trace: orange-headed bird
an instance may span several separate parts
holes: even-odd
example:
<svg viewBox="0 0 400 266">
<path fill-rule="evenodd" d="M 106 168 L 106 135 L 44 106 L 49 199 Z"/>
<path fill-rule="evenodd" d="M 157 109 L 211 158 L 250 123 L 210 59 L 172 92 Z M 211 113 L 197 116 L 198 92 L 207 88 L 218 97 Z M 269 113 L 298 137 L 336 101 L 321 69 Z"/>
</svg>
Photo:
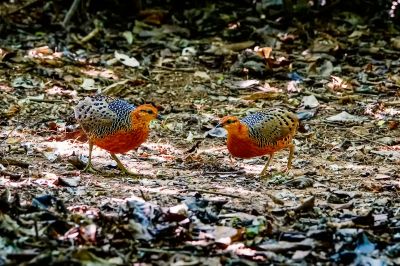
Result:
<svg viewBox="0 0 400 266">
<path fill-rule="evenodd" d="M 227 147 L 230 153 L 233 157 L 248 158 L 266 155 L 268 154 L 269 158 L 261 173 L 261 177 L 265 175 L 275 152 L 285 148 L 289 148 L 289 156 L 286 171 L 290 169 L 294 153 L 295 146 L 293 142 L 293 138 L 297 131 L 299 124 L 299 120 L 296 114 L 280 109 L 274 109 L 264 112 L 257 112 L 240 119 L 234 116 L 227 116 L 223 117 L 217 127 L 224 127 L 227 131 Z"/>
<path fill-rule="evenodd" d="M 86 97 L 78 103 L 74 110 L 76 119 L 87 135 L 89 140 L 89 159 L 84 171 L 92 172 L 96 172 L 92 165 L 91 159 L 93 144 L 109 152 L 111 156 L 117 163 L 118 168 L 124 173 L 133 175 L 121 162 L 116 155 L 118 153 L 125 153 L 140 146 L 149 137 L 149 124 L 154 119 L 159 118 L 158 111 L 155 107 L 149 104 L 141 105 L 137 107 L 123 100 L 100 95 L 90 97 Z"/>
</svg>

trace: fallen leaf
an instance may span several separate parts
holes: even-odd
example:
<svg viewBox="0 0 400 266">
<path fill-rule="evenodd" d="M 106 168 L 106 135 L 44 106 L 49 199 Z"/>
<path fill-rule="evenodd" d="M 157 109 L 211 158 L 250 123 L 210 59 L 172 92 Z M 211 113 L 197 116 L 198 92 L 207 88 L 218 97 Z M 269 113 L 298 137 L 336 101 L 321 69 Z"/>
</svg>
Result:
<svg viewBox="0 0 400 266">
<path fill-rule="evenodd" d="M 304 96 L 302 99 L 301 106 L 305 108 L 306 109 L 310 109 L 315 108 L 319 106 L 319 103 L 317 99 L 314 95 L 310 95 L 308 96 Z"/>
<path fill-rule="evenodd" d="M 219 244 L 228 245 L 232 243 L 233 242 L 237 241 L 241 238 L 242 234 L 241 233 L 242 231 L 231 227 L 223 226 L 216 226 L 214 230 L 214 234 L 215 242 Z"/>
<path fill-rule="evenodd" d="M 261 48 L 258 48 L 256 51 L 258 55 L 266 59 L 270 58 L 272 51 L 272 47 L 265 47 Z"/>
<path fill-rule="evenodd" d="M 125 39 L 127 40 L 128 44 L 132 44 L 133 42 L 133 35 L 131 31 L 124 31 L 122 34 Z"/>
<path fill-rule="evenodd" d="M 332 122 L 359 122 L 366 121 L 367 119 L 366 117 L 362 117 L 353 115 L 350 114 L 345 111 L 342 112 L 336 115 L 326 118 L 327 121 Z"/>
<path fill-rule="evenodd" d="M 204 80 L 210 80 L 210 77 L 206 72 L 202 71 L 197 71 L 193 74 L 195 78 L 196 77 L 200 78 Z"/>
<path fill-rule="evenodd" d="M 371 150 L 371 153 L 386 157 L 390 160 L 400 160 L 400 150 Z"/>
<path fill-rule="evenodd" d="M 239 51 L 243 50 L 247 48 L 249 48 L 255 44 L 255 42 L 253 41 L 245 41 L 243 42 L 227 44 L 223 47 L 225 48 L 232 51 Z"/>
<path fill-rule="evenodd" d="M 59 177 L 58 180 L 58 184 L 64 186 L 73 187 L 77 187 L 79 184 L 81 180 L 82 179 L 78 176 L 74 177 Z"/>
<path fill-rule="evenodd" d="M 137 60 L 133 57 L 129 57 L 128 55 L 120 53 L 117 52 L 119 51 L 115 51 L 114 53 L 114 57 L 118 60 L 123 64 L 127 66 L 134 67 L 139 67 L 140 65 L 139 61 Z"/>
<path fill-rule="evenodd" d="M 99 89 L 95 86 L 95 82 L 94 79 L 85 78 L 83 81 L 82 85 L 81 83 L 81 88 L 88 91 L 92 90 L 96 90 Z"/>
<path fill-rule="evenodd" d="M 195 56 L 197 53 L 197 51 L 195 47 L 185 47 L 182 51 L 182 56 Z"/>
<path fill-rule="evenodd" d="M 314 246 L 315 244 L 313 239 L 307 238 L 302 241 L 298 242 L 278 241 L 274 243 L 262 244 L 258 246 L 261 249 L 279 253 L 283 252 L 287 252 L 293 250 L 311 250 Z"/>
<path fill-rule="evenodd" d="M 325 77 L 325 78 L 330 76 L 332 74 L 333 70 L 333 65 L 331 61 L 327 60 L 326 59 L 320 69 L 320 76 Z"/>
<path fill-rule="evenodd" d="M 282 95 L 281 93 L 273 92 L 256 92 L 254 93 L 243 97 L 244 100 L 254 100 L 265 99 L 272 100 L 277 99 L 281 97 L 282 97 Z"/>
</svg>

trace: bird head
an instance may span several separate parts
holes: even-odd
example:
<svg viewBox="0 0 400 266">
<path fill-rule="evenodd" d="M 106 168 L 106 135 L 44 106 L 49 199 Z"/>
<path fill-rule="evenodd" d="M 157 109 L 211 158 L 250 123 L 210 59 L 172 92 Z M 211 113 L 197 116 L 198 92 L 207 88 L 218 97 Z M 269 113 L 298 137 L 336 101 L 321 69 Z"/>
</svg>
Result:
<svg viewBox="0 0 400 266">
<path fill-rule="evenodd" d="M 226 116 L 221 119 L 219 125 L 218 123 L 217 127 L 221 127 L 225 129 L 229 132 L 237 131 L 241 126 L 241 122 L 240 121 L 237 117 L 233 116 Z"/>
<path fill-rule="evenodd" d="M 153 105 L 149 104 L 145 104 L 138 106 L 133 112 L 133 116 L 134 114 L 137 118 L 146 123 L 150 123 L 152 120 L 157 119 L 161 119 L 160 115 L 158 115 L 158 110 Z"/>
</svg>

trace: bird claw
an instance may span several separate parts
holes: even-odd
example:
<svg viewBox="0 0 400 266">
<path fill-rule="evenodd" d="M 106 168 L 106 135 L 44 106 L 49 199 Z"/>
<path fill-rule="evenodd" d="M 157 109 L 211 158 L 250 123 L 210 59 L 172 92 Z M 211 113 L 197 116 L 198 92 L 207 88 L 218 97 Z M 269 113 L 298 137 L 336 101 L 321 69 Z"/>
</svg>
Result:
<svg viewBox="0 0 400 266">
<path fill-rule="evenodd" d="M 260 178 L 267 178 L 272 176 L 272 174 L 270 173 L 260 173 Z"/>
<path fill-rule="evenodd" d="M 127 175 L 134 177 L 137 177 L 137 174 L 133 172 L 132 172 L 129 170 L 125 168 L 123 169 L 121 169 L 121 173 Z"/>
<path fill-rule="evenodd" d="M 100 172 L 94 168 L 92 164 L 87 164 L 86 167 L 81 171 L 94 174 Z"/>
<path fill-rule="evenodd" d="M 261 178 L 265 178 L 270 177 L 274 175 L 274 172 L 279 174 L 287 174 L 289 172 L 290 168 L 291 167 L 286 167 L 284 168 L 280 171 L 275 171 L 271 169 L 266 169 L 261 172 L 260 175 Z"/>
<path fill-rule="evenodd" d="M 286 167 L 282 169 L 281 172 L 282 173 L 286 174 L 290 169 L 291 168 Z"/>
<path fill-rule="evenodd" d="M 262 178 L 266 178 L 270 176 L 271 176 L 271 174 L 268 168 L 265 168 L 265 170 L 264 168 L 260 174 L 260 177 Z"/>
</svg>

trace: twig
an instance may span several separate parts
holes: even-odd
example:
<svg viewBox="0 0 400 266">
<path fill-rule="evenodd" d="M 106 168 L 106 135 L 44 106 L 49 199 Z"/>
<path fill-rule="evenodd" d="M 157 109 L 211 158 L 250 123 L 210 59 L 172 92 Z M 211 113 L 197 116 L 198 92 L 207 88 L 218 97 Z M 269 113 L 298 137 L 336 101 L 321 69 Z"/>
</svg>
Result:
<svg viewBox="0 0 400 266">
<path fill-rule="evenodd" d="M 237 170 L 239 171 L 234 171 L 226 172 L 222 171 L 208 172 L 203 172 L 203 175 L 207 175 L 220 174 L 231 174 L 236 175 L 243 174 L 247 173 L 243 170 Z"/>
<path fill-rule="evenodd" d="M 304 94 L 308 95 L 312 95 L 316 97 L 316 98 L 325 102 L 329 102 L 333 100 L 338 100 L 339 98 L 335 96 L 331 95 L 327 96 L 315 93 L 316 92 L 312 92 L 308 90 L 306 90 L 305 89 Z"/>
<path fill-rule="evenodd" d="M 71 6 L 66 15 L 62 23 L 63 27 L 66 28 L 66 27 L 69 23 L 72 17 L 75 13 L 79 5 L 81 0 L 74 0 L 74 1 Z"/>
<path fill-rule="evenodd" d="M 39 238 L 37 221 L 38 220 L 34 219 L 34 223 L 35 235 L 35 239 L 37 242 Z"/>
<path fill-rule="evenodd" d="M 267 196 L 271 198 L 271 199 L 275 204 L 284 205 L 285 202 L 282 200 L 276 197 L 270 193 L 266 193 Z"/>
<path fill-rule="evenodd" d="M 84 43 L 87 42 L 93 38 L 100 32 L 100 28 L 97 27 L 97 25 L 95 29 L 94 29 L 87 35 L 80 40 L 80 43 Z"/>
<path fill-rule="evenodd" d="M 169 250 L 161 249 L 143 248 L 137 248 L 138 251 L 154 253 L 174 254 L 180 253 L 179 254 L 193 255 L 192 252 L 180 250 Z"/>
<path fill-rule="evenodd" d="M 194 152 L 197 151 L 200 145 L 203 141 L 204 140 L 200 140 L 196 142 L 189 150 L 185 151 L 185 154 L 189 154 Z"/>
<path fill-rule="evenodd" d="M 81 45 L 82 44 L 85 43 L 89 41 L 97 35 L 100 31 L 102 27 L 102 22 L 98 20 L 96 20 L 94 21 L 95 27 L 95 29 L 94 29 L 88 34 L 80 40 Z"/>
<path fill-rule="evenodd" d="M 142 197 L 145 201 L 150 201 L 149 197 L 146 196 L 142 189 L 139 189 L 140 193 Z"/>
<path fill-rule="evenodd" d="M 383 143 L 370 139 L 366 136 L 361 135 L 351 131 L 350 129 L 349 131 L 350 133 L 370 142 L 373 143 L 385 146 L 385 147 L 389 147 L 390 146 Z"/>
<path fill-rule="evenodd" d="M 22 175 L 20 174 L 16 174 L 12 173 L 2 170 L 0 170 L 0 175 L 8 176 L 12 178 L 13 179 L 17 180 L 17 179 L 21 178 Z"/>
<path fill-rule="evenodd" d="M 216 192 L 207 190 L 197 189 L 184 189 L 178 192 L 180 192 L 180 193 L 185 191 L 190 192 L 195 192 L 211 194 L 216 195 L 225 196 L 235 198 L 243 199 L 243 197 L 230 194 L 221 192 Z"/>
<path fill-rule="evenodd" d="M 29 99 L 29 101 L 38 102 L 53 103 L 60 103 L 65 101 L 59 100 L 43 99 L 39 99 L 31 98 L 33 99 Z"/>
<path fill-rule="evenodd" d="M 15 125 L 12 129 L 7 135 L 4 140 L 3 139 L 0 143 L 0 146 L 3 145 L 3 144 L 9 137 L 16 128 L 18 126 Z"/>
<path fill-rule="evenodd" d="M 22 10 L 39 1 L 41 0 L 32 0 L 27 2 L 26 3 L 19 7 L 15 8 L 15 9 L 8 12 L 5 12 L 5 14 L 1 14 L 1 13 L 0 11 L 0 16 L 7 16 L 13 14 Z"/>
<path fill-rule="evenodd" d="M 186 72 L 192 73 L 196 71 L 195 70 L 194 68 L 174 68 L 163 66 L 154 65 L 154 67 L 162 69 L 171 71 Z"/>
<path fill-rule="evenodd" d="M 387 106 L 400 106 L 400 101 L 393 101 L 389 102 L 384 102 L 384 105 Z"/>
<path fill-rule="evenodd" d="M 348 182 L 361 180 L 365 180 L 365 178 L 363 177 L 355 177 L 353 178 L 343 178 L 339 179 L 335 178 L 330 179 L 329 182 L 338 183 L 344 181 Z"/>
<path fill-rule="evenodd" d="M 226 205 L 222 206 L 223 209 L 232 211 L 237 212 L 250 213 L 251 211 L 251 210 L 244 208 L 233 207 L 231 206 L 224 206 Z"/>
<path fill-rule="evenodd" d="M 19 161 L 15 159 L 0 158 L 0 164 L 7 165 L 14 165 L 19 166 L 23 168 L 28 168 L 29 166 L 29 164 L 25 162 L 21 161 Z"/>
</svg>

